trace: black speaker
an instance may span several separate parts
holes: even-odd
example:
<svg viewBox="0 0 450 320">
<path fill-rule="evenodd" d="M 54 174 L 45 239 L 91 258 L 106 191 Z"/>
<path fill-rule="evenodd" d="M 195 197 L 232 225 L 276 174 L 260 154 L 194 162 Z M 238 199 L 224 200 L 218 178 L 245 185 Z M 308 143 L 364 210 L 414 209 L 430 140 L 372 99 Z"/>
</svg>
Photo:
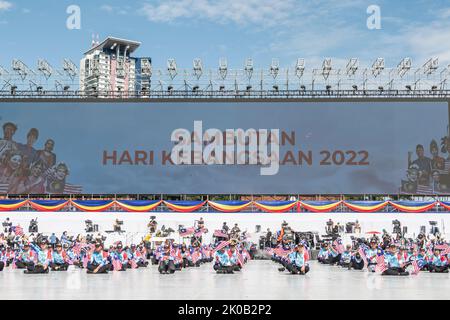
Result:
<svg viewBox="0 0 450 320">
<path fill-rule="evenodd" d="M 426 226 L 420 226 L 420 233 L 421 233 L 425 234 L 426 232 Z"/>
</svg>

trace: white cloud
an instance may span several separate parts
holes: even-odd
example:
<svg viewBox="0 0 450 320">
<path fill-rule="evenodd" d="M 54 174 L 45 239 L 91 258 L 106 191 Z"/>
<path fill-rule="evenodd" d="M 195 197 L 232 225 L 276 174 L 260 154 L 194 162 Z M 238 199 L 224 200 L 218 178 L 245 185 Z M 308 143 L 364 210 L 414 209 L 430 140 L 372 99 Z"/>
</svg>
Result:
<svg viewBox="0 0 450 320">
<path fill-rule="evenodd" d="M 128 14 L 128 10 L 125 9 L 121 7 L 113 6 L 105 4 L 100 7 L 101 10 L 111 14 L 116 13 L 114 14 L 124 15 Z M 127 8 L 128 8 L 128 6 L 124 7 Z"/>
<path fill-rule="evenodd" d="M 231 0 L 227 1 L 213 0 L 168 0 L 164 1 L 160 1 L 156 4 L 145 3 L 140 11 L 149 20 L 153 22 L 171 22 L 177 19 L 184 18 L 206 20 L 221 23 L 251 24 L 271 26 L 291 17 L 291 12 L 298 6 L 298 2 L 291 0 L 276 1 L 268 0 Z"/>
<path fill-rule="evenodd" d="M 103 5 L 99 8 L 102 10 L 110 13 L 113 12 L 113 7 L 109 5 Z"/>
<path fill-rule="evenodd" d="M 0 11 L 5 11 L 10 9 L 13 5 L 12 3 L 7 1 L 1 0 L 0 1 Z"/>
</svg>

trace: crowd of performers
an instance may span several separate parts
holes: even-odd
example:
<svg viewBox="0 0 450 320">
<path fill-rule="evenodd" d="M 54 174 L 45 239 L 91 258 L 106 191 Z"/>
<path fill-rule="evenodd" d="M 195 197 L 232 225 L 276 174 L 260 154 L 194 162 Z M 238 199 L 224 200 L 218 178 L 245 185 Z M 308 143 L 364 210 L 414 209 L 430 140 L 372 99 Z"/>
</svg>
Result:
<svg viewBox="0 0 450 320">
<path fill-rule="evenodd" d="M 361 239 L 354 241 L 352 245 L 343 246 L 340 238 L 328 243 L 323 243 L 318 254 L 318 261 L 323 264 L 340 266 L 348 269 L 361 270 L 366 269 L 371 272 L 377 272 L 383 275 L 406 276 L 410 274 L 417 274 L 421 271 L 426 271 L 438 273 L 448 273 L 450 258 L 450 246 L 438 237 L 427 235 L 421 233 L 416 239 L 410 239 L 400 238 L 394 239 L 387 234 L 384 234 L 381 239 L 374 235 L 373 237 L 367 240 Z"/>
<path fill-rule="evenodd" d="M 160 274 L 171 274 L 190 267 L 198 267 L 202 264 L 214 262 L 213 267 L 217 273 L 230 273 L 241 270 L 244 264 L 252 257 L 246 248 L 247 242 L 240 240 L 240 232 L 228 233 L 228 230 L 221 230 L 221 237 L 214 237 L 215 241 L 213 244 L 203 244 L 201 235 L 205 232 L 203 225 L 194 230 L 196 235 L 191 235 L 191 244 L 178 243 L 169 238 L 153 248 L 149 244 L 150 234 L 139 243 L 125 246 L 119 241 L 108 247 L 104 246 L 104 239 L 100 236 L 95 238 L 78 235 L 75 239 L 67 237 L 66 233 L 62 234 L 61 239 L 53 240 L 54 234 L 49 239 L 40 234 L 34 235 L 18 234 L 0 234 L 0 272 L 6 267 L 14 269 L 24 269 L 24 274 L 41 274 L 56 271 L 67 271 L 71 265 L 77 268 L 85 269 L 88 274 L 103 274 L 112 271 L 125 271 L 129 269 L 146 268 L 149 264 L 156 265 Z"/>
<path fill-rule="evenodd" d="M 0 234 L 0 272 L 6 267 L 10 267 L 14 269 L 25 269 L 23 273 L 30 274 L 49 273 L 49 271 L 66 271 L 70 265 L 80 268 L 85 268 L 88 273 L 106 273 L 113 270 L 120 271 L 142 267 L 147 267 L 148 263 L 146 260 L 146 249 L 142 244 L 138 245 L 123 246 L 122 242 L 118 242 L 106 249 L 101 241 L 92 242 L 87 242 L 85 237 L 80 236 L 73 241 L 63 242 L 59 242 L 52 244 L 45 238 L 39 235 L 35 238 L 29 238 L 25 235 L 12 243 L 5 241 L 4 237 Z"/>
<path fill-rule="evenodd" d="M 366 270 L 383 275 L 406 276 L 412 274 L 417 274 L 421 271 L 426 271 L 434 273 L 448 273 L 450 264 L 450 245 L 437 236 L 420 233 L 416 239 L 407 239 L 398 235 L 394 238 L 385 232 L 380 238 L 375 235 L 368 239 L 354 239 L 351 244 L 344 246 L 341 239 L 337 234 L 333 240 L 325 241 L 321 244 L 317 257 L 318 262 L 322 264 L 339 266 L 351 270 Z M 286 231 L 290 229 L 285 222 L 277 233 L 278 245 L 274 248 L 266 248 L 266 253 L 271 256 L 272 261 L 281 264 L 280 272 L 287 271 L 291 273 L 304 275 L 310 270 L 309 263 L 311 252 L 308 242 L 301 240 L 296 244 Z"/>
</svg>

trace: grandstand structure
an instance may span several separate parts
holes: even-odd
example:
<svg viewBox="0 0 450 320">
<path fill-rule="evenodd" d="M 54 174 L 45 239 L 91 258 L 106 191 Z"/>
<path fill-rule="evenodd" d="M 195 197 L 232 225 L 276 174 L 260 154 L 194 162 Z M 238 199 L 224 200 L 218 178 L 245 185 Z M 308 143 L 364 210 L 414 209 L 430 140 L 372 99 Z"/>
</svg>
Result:
<svg viewBox="0 0 450 320">
<path fill-rule="evenodd" d="M 309 66 L 304 58 L 298 58 L 294 65 L 282 68 L 278 59 L 272 59 L 271 64 L 264 68 L 255 66 L 251 58 L 246 59 L 242 67 L 235 69 L 230 68 L 225 58 L 220 59 L 216 68 L 206 68 L 200 59 L 194 59 L 192 68 L 179 68 L 175 59 L 168 59 L 166 69 L 153 70 L 150 57 L 135 58 L 130 55 L 140 46 L 139 42 L 108 36 L 103 42 L 93 42 L 91 48 L 85 52 L 79 66 L 68 59 L 64 59 L 61 67 L 57 68 L 51 65 L 45 60 L 38 60 L 36 67 L 30 67 L 20 60 L 14 59 L 9 67 L 0 65 L 0 98 L 5 99 L 32 98 L 70 98 L 149 99 L 155 98 L 174 99 L 229 99 L 242 98 L 273 99 L 362 97 L 407 98 L 412 97 L 445 98 L 450 96 L 450 65 L 439 65 L 439 58 L 431 58 L 423 64 L 416 64 L 409 58 L 404 58 L 396 65 L 387 67 L 384 58 L 377 58 L 372 65 L 362 66 L 357 58 L 350 58 L 344 69 L 336 66 L 331 58 L 325 58 L 321 66 Z"/>
</svg>

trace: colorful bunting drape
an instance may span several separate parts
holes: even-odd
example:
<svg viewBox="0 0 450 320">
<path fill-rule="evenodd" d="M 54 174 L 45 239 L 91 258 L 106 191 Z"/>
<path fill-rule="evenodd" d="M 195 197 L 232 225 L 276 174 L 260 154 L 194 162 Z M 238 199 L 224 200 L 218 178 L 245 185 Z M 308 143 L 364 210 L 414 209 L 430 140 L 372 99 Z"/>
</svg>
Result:
<svg viewBox="0 0 450 320">
<path fill-rule="evenodd" d="M 426 212 L 432 209 L 438 204 L 447 211 L 450 211 L 450 202 L 444 201 L 331 201 L 208 201 L 209 206 L 214 210 L 222 212 L 241 212 L 252 205 L 261 211 L 274 213 L 286 212 L 297 206 L 296 211 L 301 207 L 308 211 L 315 212 L 329 212 L 337 209 L 341 203 L 354 212 L 377 212 L 389 205 L 391 210 L 393 208 L 401 212 L 414 213 Z M 7 211 L 16 210 L 29 203 L 34 210 L 46 212 L 58 211 L 70 203 L 79 210 L 90 212 L 98 212 L 106 210 L 115 204 L 122 210 L 132 212 L 147 212 L 155 209 L 163 203 L 172 211 L 181 212 L 190 212 L 197 211 L 205 205 L 206 201 L 132 200 L 52 200 L 48 199 L 36 200 L 6 199 L 0 199 L 0 211 Z"/>
<path fill-rule="evenodd" d="M 256 207 L 266 212 L 275 213 L 279 213 L 288 211 L 294 207 L 297 203 L 297 201 L 255 201 L 254 204 Z"/>
<path fill-rule="evenodd" d="M 210 206 L 214 209 L 221 212 L 227 212 L 229 213 L 234 212 L 238 212 L 243 210 L 252 204 L 252 202 L 250 201 L 208 201 L 209 206 Z"/>
<path fill-rule="evenodd" d="M 115 200 L 72 200 L 71 202 L 73 206 L 83 211 L 89 212 L 100 211 L 104 211 L 111 207 L 111 206 L 115 204 Z"/>
<path fill-rule="evenodd" d="M 433 201 L 424 202 L 414 201 L 389 201 L 389 202 L 392 206 L 398 210 L 403 212 L 416 213 L 424 212 L 429 210 L 435 206 L 437 202 Z"/>
<path fill-rule="evenodd" d="M 439 202 L 440 206 L 441 206 L 447 210 L 449 210 L 450 212 L 450 202 L 445 201 L 441 201 Z"/>
<path fill-rule="evenodd" d="M 358 212 L 375 212 L 380 210 L 385 207 L 388 203 L 388 201 L 343 201 L 344 205 L 353 211 Z"/>
<path fill-rule="evenodd" d="M 309 211 L 314 212 L 329 212 L 333 210 L 338 207 L 341 203 L 342 201 L 300 201 L 301 207 L 302 207 Z"/>
<path fill-rule="evenodd" d="M 0 200 L 0 211 L 8 211 L 15 210 L 26 204 L 27 204 L 28 200 L 21 200 L 7 199 L 4 199 Z"/>
<path fill-rule="evenodd" d="M 60 210 L 68 204 L 70 202 L 67 200 L 30 200 L 29 202 L 32 207 L 36 210 L 38 211 L 51 212 L 59 211 Z"/>
<path fill-rule="evenodd" d="M 162 201 L 160 200 L 119 200 L 121 201 L 116 201 L 116 204 L 121 208 L 126 211 L 131 212 L 146 212 L 154 210 L 154 209 L 160 205 Z"/>
<path fill-rule="evenodd" d="M 163 201 L 166 206 L 170 209 L 177 212 L 192 212 L 197 210 L 203 206 L 206 202 L 207 201 Z"/>
</svg>

